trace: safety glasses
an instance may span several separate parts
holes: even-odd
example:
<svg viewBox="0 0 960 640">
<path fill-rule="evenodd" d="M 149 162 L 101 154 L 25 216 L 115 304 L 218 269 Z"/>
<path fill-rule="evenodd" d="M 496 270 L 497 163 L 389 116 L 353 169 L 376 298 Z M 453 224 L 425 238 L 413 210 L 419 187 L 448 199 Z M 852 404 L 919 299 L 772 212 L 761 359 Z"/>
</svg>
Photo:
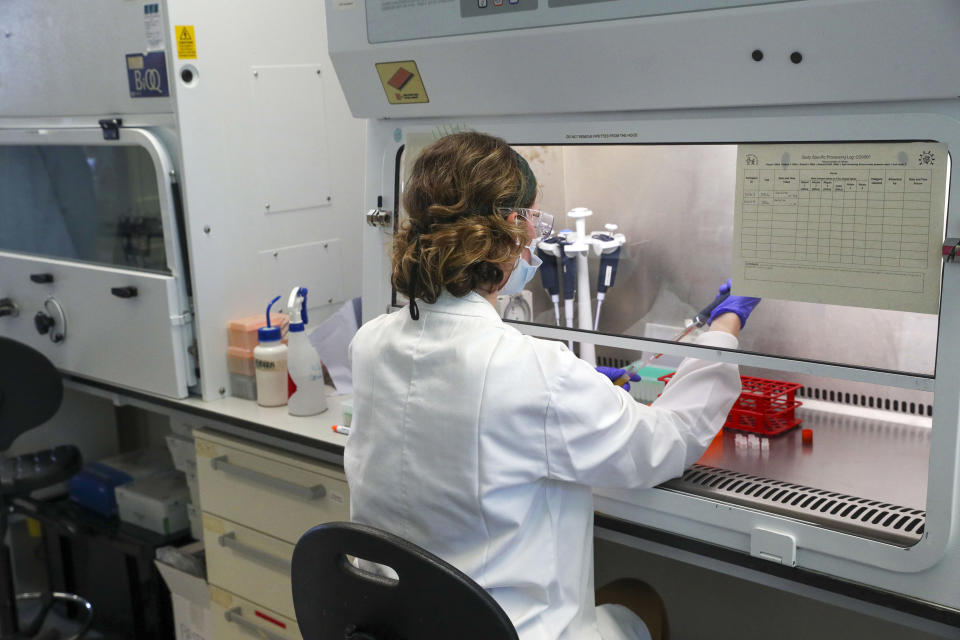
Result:
<svg viewBox="0 0 960 640">
<path fill-rule="evenodd" d="M 554 215 L 540 210 L 527 208 L 501 208 L 497 211 L 504 215 L 508 215 L 516 210 L 519 217 L 523 218 L 531 222 L 534 227 L 536 234 L 540 237 L 545 238 L 550 236 L 552 232 L 554 224 Z"/>
</svg>

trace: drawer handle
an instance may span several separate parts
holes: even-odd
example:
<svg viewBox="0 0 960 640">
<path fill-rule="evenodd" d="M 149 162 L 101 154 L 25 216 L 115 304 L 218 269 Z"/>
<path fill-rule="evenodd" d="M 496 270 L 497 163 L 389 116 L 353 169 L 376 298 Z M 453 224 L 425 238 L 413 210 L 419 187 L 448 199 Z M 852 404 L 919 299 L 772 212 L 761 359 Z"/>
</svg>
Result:
<svg viewBox="0 0 960 640">
<path fill-rule="evenodd" d="M 225 612 L 225 618 L 227 622 L 235 624 L 243 630 L 251 635 L 270 640 L 287 640 L 284 636 L 271 632 L 253 623 L 242 616 L 242 611 L 239 606 Z"/>
<path fill-rule="evenodd" d="M 245 556 L 254 561 L 268 566 L 289 575 L 291 572 L 291 562 L 281 557 L 272 554 L 253 546 L 239 541 L 236 537 L 236 532 L 229 532 L 218 537 L 218 544 L 223 547 L 231 549 L 237 554 Z"/>
<path fill-rule="evenodd" d="M 263 485 L 289 493 L 305 500 L 312 500 L 324 497 L 326 493 L 325 487 L 321 484 L 308 487 L 290 482 L 238 465 L 229 462 L 227 456 L 219 456 L 211 460 L 211 465 L 214 470 L 220 470 Z"/>
</svg>

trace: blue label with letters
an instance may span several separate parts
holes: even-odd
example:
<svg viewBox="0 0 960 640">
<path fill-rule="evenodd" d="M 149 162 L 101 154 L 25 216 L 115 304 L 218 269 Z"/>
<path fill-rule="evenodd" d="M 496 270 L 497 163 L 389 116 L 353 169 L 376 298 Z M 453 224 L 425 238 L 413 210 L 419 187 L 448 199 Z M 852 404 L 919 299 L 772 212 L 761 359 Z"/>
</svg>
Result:
<svg viewBox="0 0 960 640">
<path fill-rule="evenodd" d="M 165 55 L 165 51 L 155 51 L 145 54 L 139 53 L 126 55 L 126 63 L 130 98 L 168 97 L 169 91 Z"/>
</svg>

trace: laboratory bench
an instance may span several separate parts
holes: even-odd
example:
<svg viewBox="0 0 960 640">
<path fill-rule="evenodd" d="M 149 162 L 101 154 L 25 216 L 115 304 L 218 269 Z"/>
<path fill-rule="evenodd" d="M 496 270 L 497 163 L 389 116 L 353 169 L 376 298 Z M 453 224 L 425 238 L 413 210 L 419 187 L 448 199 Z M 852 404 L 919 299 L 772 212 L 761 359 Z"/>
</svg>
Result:
<svg viewBox="0 0 960 640">
<path fill-rule="evenodd" d="M 332 431 L 331 426 L 343 422 L 339 396 L 329 395 L 327 411 L 313 417 L 290 417 L 285 407 L 263 408 L 252 401 L 229 397 L 207 403 L 197 398 L 171 399 L 68 376 L 66 386 L 113 400 L 116 405 L 132 405 L 192 425 L 196 441 L 204 540 L 208 555 L 211 604 L 217 639 L 243 637 L 257 628 L 282 638 L 298 638 L 289 591 L 289 564 L 294 544 L 302 532 L 320 522 L 349 519 L 349 494 L 342 468 L 345 437 Z M 798 428 L 772 439 L 763 449 L 741 445 L 732 431 L 724 430 L 697 465 L 680 478 L 661 485 L 661 489 L 711 497 L 754 508 L 770 508 L 730 491 L 716 491 L 717 482 L 696 481 L 706 471 L 819 490 L 826 486 L 880 503 L 922 514 L 926 497 L 926 479 L 930 426 L 927 418 L 805 400 L 799 415 L 815 435 L 812 445 L 803 445 Z M 597 497 L 596 534 L 599 549 L 610 543 L 641 553 L 651 553 L 745 579 L 766 589 L 802 593 L 826 606 L 841 601 L 864 616 L 888 617 L 892 614 L 936 629 L 960 626 L 958 613 L 800 568 L 781 565 L 639 523 L 607 507 L 616 502 L 618 492 L 601 492 Z M 883 471 L 895 463 L 899 467 L 896 482 Z M 806 519 L 833 528 L 837 523 L 811 517 Z M 603 572 L 598 559 L 598 580 Z"/>
<path fill-rule="evenodd" d="M 249 400 L 228 397 L 211 403 L 192 398 L 177 400 L 121 389 L 90 381 L 68 378 L 67 386 L 111 400 L 115 405 L 135 407 L 170 417 L 172 431 L 182 437 L 193 437 L 198 503 L 207 570 L 210 631 L 216 640 L 243 640 L 251 636 L 291 640 L 301 640 L 295 619 L 290 582 L 290 567 L 294 546 L 303 533 L 318 523 L 349 520 L 349 494 L 341 463 L 345 436 L 332 432 L 331 425 L 342 424 L 343 415 L 339 396 L 329 396 L 327 410 L 313 417 L 290 417 L 286 407 L 264 408 Z"/>
</svg>

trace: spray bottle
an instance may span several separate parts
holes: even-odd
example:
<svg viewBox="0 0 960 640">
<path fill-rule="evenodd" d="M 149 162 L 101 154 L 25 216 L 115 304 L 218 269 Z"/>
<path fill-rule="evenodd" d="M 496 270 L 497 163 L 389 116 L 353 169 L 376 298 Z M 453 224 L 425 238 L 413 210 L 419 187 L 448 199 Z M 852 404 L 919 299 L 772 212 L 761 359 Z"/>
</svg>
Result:
<svg viewBox="0 0 960 640">
<path fill-rule="evenodd" d="M 321 358 L 308 339 L 305 328 L 308 321 L 307 312 L 307 288 L 294 287 L 290 294 L 287 305 L 290 316 L 288 335 L 288 411 L 291 416 L 309 416 L 319 414 L 327 409 L 327 402 Z"/>
</svg>

